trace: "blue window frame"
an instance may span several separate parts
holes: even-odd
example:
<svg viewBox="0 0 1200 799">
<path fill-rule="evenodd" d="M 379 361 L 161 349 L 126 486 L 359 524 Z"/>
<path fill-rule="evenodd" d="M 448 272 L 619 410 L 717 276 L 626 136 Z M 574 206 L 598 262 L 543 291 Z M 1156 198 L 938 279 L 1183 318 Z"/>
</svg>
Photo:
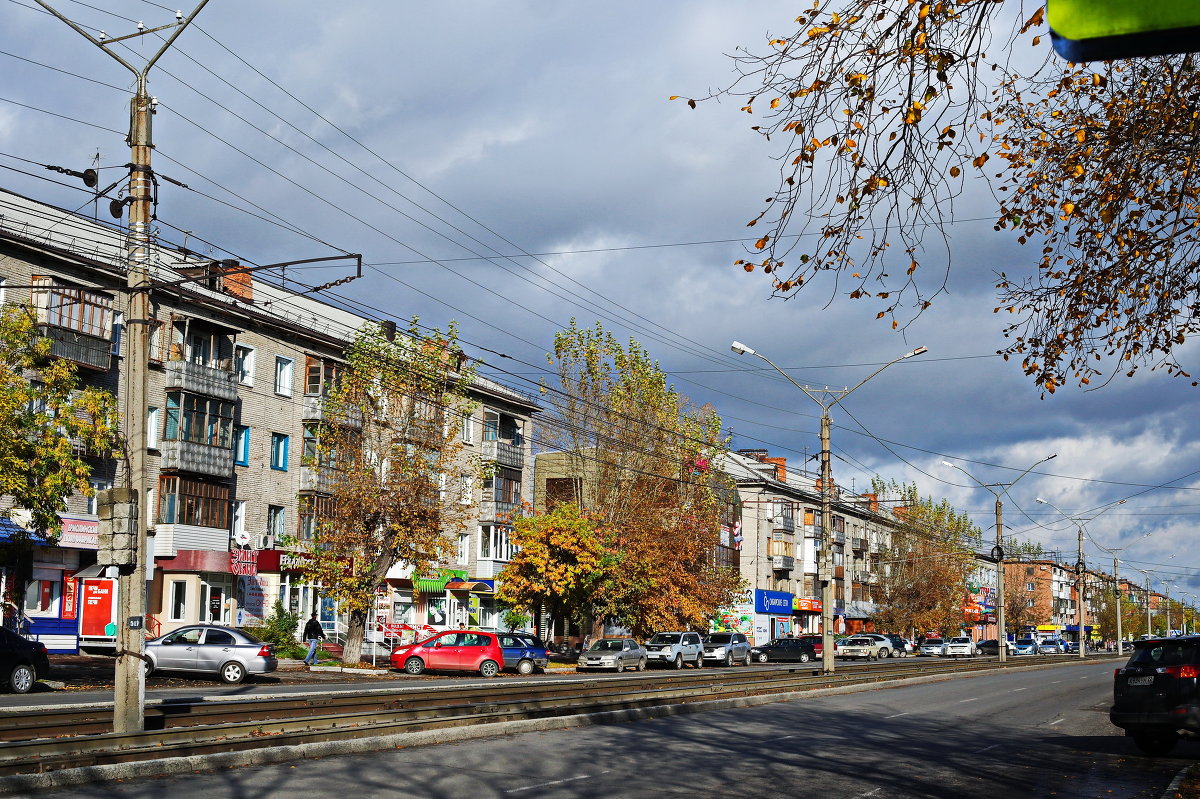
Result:
<svg viewBox="0 0 1200 799">
<path fill-rule="evenodd" d="M 235 446 L 234 444 L 235 457 L 234 461 L 236 465 L 249 466 L 250 442 L 250 429 L 248 426 L 238 425 L 235 432 Z"/>
<path fill-rule="evenodd" d="M 277 433 L 272 433 L 271 444 L 271 468 L 276 470 L 287 471 L 288 465 L 289 435 Z"/>
</svg>

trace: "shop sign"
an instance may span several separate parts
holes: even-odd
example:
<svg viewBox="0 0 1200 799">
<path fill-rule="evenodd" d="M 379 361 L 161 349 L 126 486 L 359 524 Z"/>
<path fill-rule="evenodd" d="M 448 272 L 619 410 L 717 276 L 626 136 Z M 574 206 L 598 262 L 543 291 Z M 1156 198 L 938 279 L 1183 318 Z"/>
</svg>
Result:
<svg viewBox="0 0 1200 799">
<path fill-rule="evenodd" d="M 756 589 L 754 594 L 755 612 L 760 613 L 778 615 L 792 615 L 793 593 Z"/>
<path fill-rule="evenodd" d="M 821 612 L 822 608 L 822 604 L 820 600 L 807 598 L 795 597 L 793 600 L 793 610 L 800 612 Z"/>
<path fill-rule="evenodd" d="M 59 540 L 59 546 L 78 549 L 98 550 L 98 520 L 62 518 L 62 534 Z"/>
<path fill-rule="evenodd" d="M 241 576 L 256 576 L 258 573 L 257 562 L 258 550 L 251 550 L 235 549 L 230 553 L 231 565 L 231 574 Z"/>
<path fill-rule="evenodd" d="M 62 611 L 61 618 L 65 619 L 74 620 L 76 616 L 77 581 L 74 576 L 74 572 L 64 572 L 63 579 Z"/>
</svg>

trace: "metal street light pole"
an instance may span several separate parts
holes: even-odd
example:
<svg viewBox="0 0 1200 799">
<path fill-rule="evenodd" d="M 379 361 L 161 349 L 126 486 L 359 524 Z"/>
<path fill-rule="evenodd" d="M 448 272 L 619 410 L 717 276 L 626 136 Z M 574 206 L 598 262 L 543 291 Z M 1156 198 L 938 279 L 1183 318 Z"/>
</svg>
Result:
<svg viewBox="0 0 1200 799">
<path fill-rule="evenodd" d="M 833 486 L 831 460 L 831 422 L 830 409 L 892 364 L 924 353 L 928 348 L 921 346 L 884 364 L 853 387 L 840 389 L 812 388 L 797 383 L 792 377 L 766 357 L 738 341 L 733 341 L 730 349 L 739 355 L 750 354 L 763 360 L 820 406 L 822 411 L 820 432 L 821 450 L 821 484 L 822 548 L 818 577 L 822 586 L 822 668 L 825 673 L 833 673 L 835 669 L 835 657 L 833 637 L 833 602 L 832 513 Z"/>
<path fill-rule="evenodd" d="M 1171 586 L 1174 582 L 1174 580 L 1161 580 L 1164 587 L 1166 608 L 1166 624 L 1165 635 L 1170 636 L 1172 631 L 1171 620 L 1170 591 Z"/>
<path fill-rule="evenodd" d="M 1034 500 L 1041 504 L 1045 504 L 1052 508 L 1069 521 L 1076 525 L 1078 537 L 1078 558 L 1075 568 L 1077 576 L 1077 630 L 1079 657 L 1086 658 L 1086 644 L 1084 638 L 1084 609 L 1085 605 L 1086 569 L 1083 550 L 1084 528 L 1084 521 L 1067 514 L 1052 503 L 1040 497 Z M 1110 505 L 1085 521 L 1091 521 L 1107 511 L 1124 503 L 1123 499 Z"/>
<path fill-rule="evenodd" d="M 1015 479 L 1008 483 L 984 484 L 963 468 L 944 460 L 943 465 L 957 469 L 981 487 L 995 495 L 995 514 L 996 544 L 991 554 L 996 559 L 996 597 L 995 601 L 997 628 L 998 652 L 1000 662 L 1007 662 L 1007 634 L 1005 624 L 1005 593 L 1004 582 L 1005 576 L 1003 538 L 1003 510 L 1002 495 L 1037 466 L 1057 456 L 1053 453 L 1030 466 Z"/>
</svg>

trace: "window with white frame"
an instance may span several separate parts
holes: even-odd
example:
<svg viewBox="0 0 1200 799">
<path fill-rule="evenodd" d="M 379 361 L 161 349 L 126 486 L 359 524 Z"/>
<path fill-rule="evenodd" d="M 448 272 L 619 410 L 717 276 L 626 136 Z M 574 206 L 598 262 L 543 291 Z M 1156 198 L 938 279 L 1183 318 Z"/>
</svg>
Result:
<svg viewBox="0 0 1200 799">
<path fill-rule="evenodd" d="M 460 564 L 467 564 L 469 560 L 470 537 L 469 533 L 462 533 L 458 535 L 457 546 L 457 562 Z"/>
<path fill-rule="evenodd" d="M 460 428 L 461 440 L 464 443 L 470 444 L 474 443 L 474 420 L 472 415 L 465 413 L 461 415 L 461 424 Z"/>
<path fill-rule="evenodd" d="M 112 298 L 108 295 L 78 287 L 69 286 L 58 282 L 52 277 L 32 276 L 32 284 L 36 287 L 32 290 L 31 303 L 37 311 L 37 322 L 70 330 L 97 338 L 108 339 L 112 333 Z"/>
<path fill-rule="evenodd" d="M 234 347 L 234 369 L 238 382 L 243 385 L 252 386 L 254 381 L 255 361 L 255 348 L 249 345 L 239 344 Z"/>
<path fill-rule="evenodd" d="M 115 356 L 120 356 L 124 330 L 125 326 L 125 318 L 124 314 L 120 312 L 116 312 L 113 317 L 112 328 L 112 339 L 111 354 Z"/>
<path fill-rule="evenodd" d="M 510 560 L 517 550 L 510 540 L 510 528 L 498 525 L 482 525 L 480 529 L 480 546 L 479 557 L 484 559 L 501 560 L 505 561 Z"/>
<path fill-rule="evenodd" d="M 112 481 L 106 479 L 96 478 L 91 478 L 89 483 L 93 493 L 87 499 L 87 513 L 94 515 L 98 515 L 98 492 L 112 488 Z"/>
<path fill-rule="evenodd" d="M 246 536 L 246 500 L 234 500 L 232 506 L 232 515 L 231 534 L 234 541 L 239 542 L 245 540 Z"/>
<path fill-rule="evenodd" d="M 273 536 L 276 541 L 286 534 L 286 509 L 284 506 L 272 505 L 268 505 L 267 522 L 267 534 Z"/>
<path fill-rule="evenodd" d="M 187 621 L 187 582 L 182 580 L 172 580 L 170 585 L 169 594 L 169 614 L 168 619 L 171 621 Z"/>
<path fill-rule="evenodd" d="M 472 503 L 474 498 L 474 479 L 472 475 L 468 474 L 462 474 L 459 478 L 459 501 L 461 504 L 468 505 Z"/>
<path fill-rule="evenodd" d="M 146 434 L 146 445 L 147 449 L 157 449 L 159 445 L 160 413 L 160 409 L 156 407 L 147 407 Z"/>
<path fill-rule="evenodd" d="M 1026 585 L 1026 590 L 1029 591 L 1034 591 L 1035 589 L 1035 584 L 1032 582 L 1028 582 Z"/>
<path fill-rule="evenodd" d="M 275 363 L 275 393 L 284 396 L 292 396 L 293 392 L 294 374 L 294 360 L 281 356 L 276 356 Z"/>
</svg>

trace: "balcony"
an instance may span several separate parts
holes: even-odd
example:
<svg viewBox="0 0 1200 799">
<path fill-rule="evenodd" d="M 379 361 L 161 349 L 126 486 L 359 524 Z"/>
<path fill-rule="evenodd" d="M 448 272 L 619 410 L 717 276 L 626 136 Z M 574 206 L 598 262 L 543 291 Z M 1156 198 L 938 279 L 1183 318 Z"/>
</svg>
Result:
<svg viewBox="0 0 1200 799">
<path fill-rule="evenodd" d="M 482 457 L 486 460 L 495 462 L 502 466 L 518 469 L 523 468 L 524 456 L 524 447 L 499 440 L 487 440 L 482 442 Z"/>
<path fill-rule="evenodd" d="M 769 518 L 773 531 L 794 532 L 795 528 L 794 516 L 777 515 Z"/>
<path fill-rule="evenodd" d="M 238 398 L 236 376 L 230 367 L 213 367 L 182 360 L 170 360 L 165 363 L 165 389 L 170 390 L 178 389 L 194 394 L 230 401 L 234 401 Z"/>
<path fill-rule="evenodd" d="M 769 558 L 773 570 L 778 571 L 791 572 L 794 568 L 794 558 L 789 556 L 776 555 Z"/>
<path fill-rule="evenodd" d="M 832 535 L 832 543 L 844 545 L 846 541 L 846 537 L 844 531 L 834 531 Z"/>
<path fill-rule="evenodd" d="M 233 476 L 234 454 L 232 449 L 182 440 L 160 440 L 159 445 L 160 457 L 160 468 L 164 471 L 180 471 L 226 478 Z"/>
<path fill-rule="evenodd" d="M 300 491 L 327 494 L 332 493 L 332 480 L 327 469 L 313 466 L 302 466 L 300 470 Z"/>
<path fill-rule="evenodd" d="M 804 529 L 806 538 L 819 539 L 823 539 L 823 529 L 821 525 L 816 525 L 808 526 L 806 525 Z"/>
<path fill-rule="evenodd" d="M 479 521 L 484 522 L 496 522 L 505 523 L 510 521 L 520 512 L 520 504 L 512 502 L 491 500 L 486 500 L 479 503 Z"/>
<path fill-rule="evenodd" d="M 864 538 L 851 538 L 851 545 L 853 550 L 859 552 L 865 552 L 868 548 L 868 541 Z"/>
<path fill-rule="evenodd" d="M 110 369 L 112 344 L 109 340 L 92 336 L 56 326 L 44 325 L 39 327 L 39 333 L 50 340 L 51 346 L 50 354 L 54 357 L 70 361 L 87 368 L 106 371 Z"/>
</svg>

